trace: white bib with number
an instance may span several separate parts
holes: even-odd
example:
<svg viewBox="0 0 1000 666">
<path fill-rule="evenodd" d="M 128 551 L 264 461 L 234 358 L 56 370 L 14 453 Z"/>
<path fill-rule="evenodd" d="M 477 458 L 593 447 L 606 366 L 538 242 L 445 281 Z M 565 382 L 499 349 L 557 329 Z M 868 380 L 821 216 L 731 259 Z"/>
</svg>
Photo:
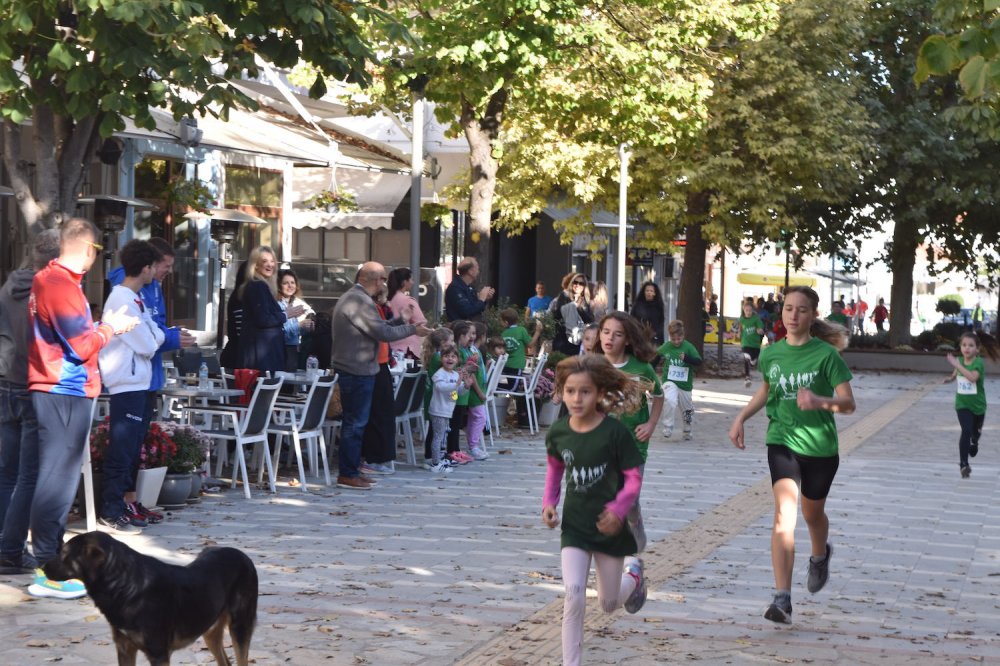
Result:
<svg viewBox="0 0 1000 666">
<path fill-rule="evenodd" d="M 685 382 L 688 380 L 689 372 L 689 368 L 685 366 L 675 366 L 671 365 L 668 369 L 667 379 L 676 382 Z"/>
<path fill-rule="evenodd" d="M 978 392 L 977 387 L 977 383 L 969 380 L 960 374 L 957 377 L 957 393 L 961 395 L 976 395 Z"/>
</svg>

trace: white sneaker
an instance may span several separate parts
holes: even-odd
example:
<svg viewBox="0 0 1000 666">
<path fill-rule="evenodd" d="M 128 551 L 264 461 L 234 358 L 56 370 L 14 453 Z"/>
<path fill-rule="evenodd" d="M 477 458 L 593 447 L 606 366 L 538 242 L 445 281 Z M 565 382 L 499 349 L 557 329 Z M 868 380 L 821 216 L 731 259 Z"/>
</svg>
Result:
<svg viewBox="0 0 1000 666">
<path fill-rule="evenodd" d="M 687 441 L 691 440 L 692 438 L 692 433 L 690 430 L 686 430 L 683 434 L 683 439 Z"/>
<path fill-rule="evenodd" d="M 752 384 L 750 377 L 746 377 L 745 380 L 745 387 L 749 388 Z"/>
<path fill-rule="evenodd" d="M 481 447 L 473 447 L 471 450 L 471 455 L 475 460 L 480 461 L 487 460 L 489 457 L 488 453 Z"/>
<path fill-rule="evenodd" d="M 673 430 L 670 428 L 664 427 L 662 431 L 664 437 L 667 438 L 671 438 Z"/>
<path fill-rule="evenodd" d="M 432 464 L 429 469 L 435 473 L 443 473 L 447 474 L 452 472 L 453 468 L 449 462 L 445 460 L 442 460 L 436 464 L 437 465 Z"/>
</svg>

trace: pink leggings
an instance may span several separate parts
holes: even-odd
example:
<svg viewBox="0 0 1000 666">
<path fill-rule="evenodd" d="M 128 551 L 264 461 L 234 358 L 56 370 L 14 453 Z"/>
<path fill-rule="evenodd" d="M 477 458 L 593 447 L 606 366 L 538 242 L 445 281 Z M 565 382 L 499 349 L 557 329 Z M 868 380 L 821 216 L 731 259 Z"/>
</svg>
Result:
<svg viewBox="0 0 1000 666">
<path fill-rule="evenodd" d="M 581 662 L 586 600 L 587 581 L 592 556 L 596 565 L 598 599 L 604 613 L 610 613 L 622 606 L 636 587 L 636 580 L 630 575 L 623 572 L 624 558 L 596 552 L 591 553 L 578 548 L 566 547 L 561 550 L 562 573 L 565 589 L 562 634 L 563 666 L 578 666 Z"/>
<path fill-rule="evenodd" d="M 468 444 L 470 449 L 479 446 L 487 419 L 486 405 L 479 405 L 477 406 L 469 406 L 467 414 L 467 426 L 466 431 Z"/>
</svg>

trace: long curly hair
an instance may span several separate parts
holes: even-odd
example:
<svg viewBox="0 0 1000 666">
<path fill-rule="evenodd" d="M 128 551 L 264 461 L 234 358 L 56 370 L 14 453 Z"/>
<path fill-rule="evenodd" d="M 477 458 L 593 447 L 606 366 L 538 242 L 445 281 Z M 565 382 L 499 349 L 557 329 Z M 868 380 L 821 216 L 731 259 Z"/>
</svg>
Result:
<svg viewBox="0 0 1000 666">
<path fill-rule="evenodd" d="M 647 363 L 652 361 L 658 353 L 644 327 L 637 319 L 622 311 L 612 311 L 605 315 L 598 324 L 599 335 L 608 320 L 614 320 L 620 323 L 624 329 L 626 341 L 625 352 L 637 359 Z M 603 347 L 599 344 L 594 348 L 594 353 L 604 355 Z"/>
<path fill-rule="evenodd" d="M 654 387 L 644 378 L 639 381 L 614 367 L 603 355 L 586 354 L 565 358 L 557 364 L 555 374 L 555 394 L 561 395 L 568 377 L 582 372 L 588 374 L 598 390 L 598 408 L 602 413 L 619 415 L 625 413 L 634 413 L 642 407 L 645 394 Z"/>
</svg>

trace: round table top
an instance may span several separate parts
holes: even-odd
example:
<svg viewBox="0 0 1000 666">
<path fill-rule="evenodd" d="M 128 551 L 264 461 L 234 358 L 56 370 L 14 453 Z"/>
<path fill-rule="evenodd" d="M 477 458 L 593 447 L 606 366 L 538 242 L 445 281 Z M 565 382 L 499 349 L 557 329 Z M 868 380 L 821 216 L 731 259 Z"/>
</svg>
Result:
<svg viewBox="0 0 1000 666">
<path fill-rule="evenodd" d="M 161 387 L 161 392 L 165 394 L 180 397 L 203 398 L 212 398 L 237 397 L 246 394 L 242 389 L 226 389 L 219 387 L 202 388 L 197 386 L 173 385 L 168 385 Z"/>
</svg>

